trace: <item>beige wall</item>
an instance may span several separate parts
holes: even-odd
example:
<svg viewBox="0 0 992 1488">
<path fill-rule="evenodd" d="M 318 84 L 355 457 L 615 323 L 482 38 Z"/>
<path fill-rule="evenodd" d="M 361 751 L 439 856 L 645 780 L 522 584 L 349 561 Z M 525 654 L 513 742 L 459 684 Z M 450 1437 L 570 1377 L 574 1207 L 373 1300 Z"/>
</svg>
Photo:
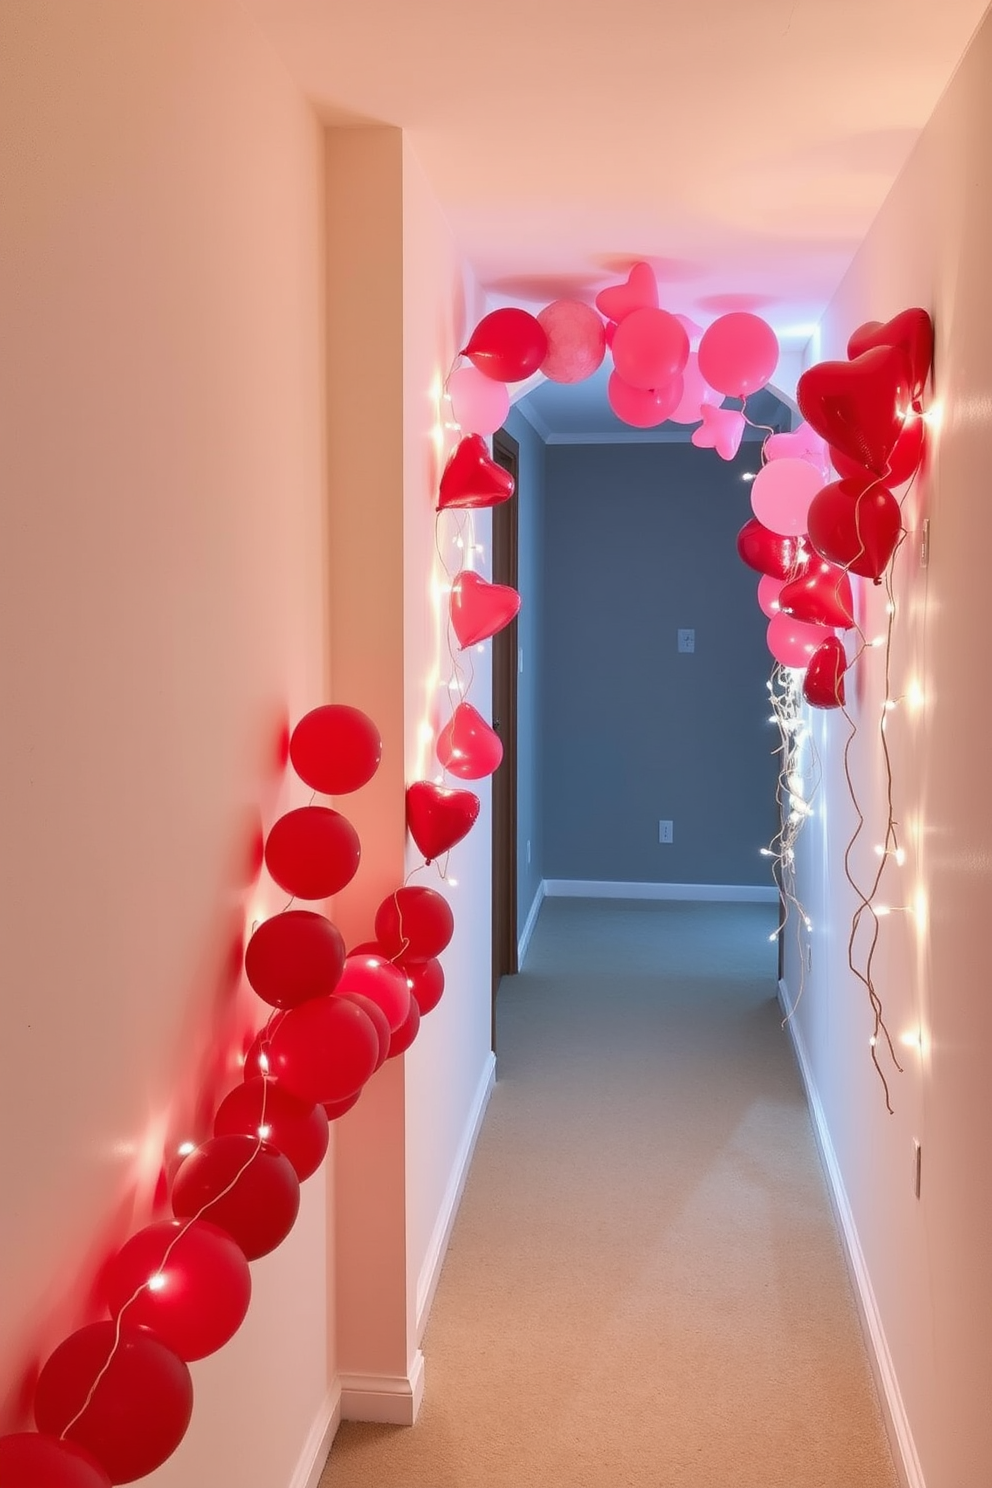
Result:
<svg viewBox="0 0 992 1488">
<path fill-rule="evenodd" d="M 907 856 L 904 867 L 890 866 L 878 899 L 898 908 L 882 922 L 876 981 L 896 1040 L 923 1032 L 922 1049 L 896 1043 L 905 1071 L 891 1076 L 894 1115 L 888 1116 L 868 1058 L 869 1023 L 864 993 L 847 969 L 847 942 L 854 902 L 843 877 L 843 850 L 855 824 L 842 771 L 843 717 L 822 714 L 814 724 L 825 767 L 824 783 L 802 856 L 801 890 L 813 921 L 813 971 L 797 1019 L 864 1264 L 863 1290 L 874 1299 L 876 1328 L 909 1483 L 934 1488 L 970 1488 L 987 1477 L 992 1463 L 992 1198 L 988 1181 L 989 1053 L 992 1037 L 986 944 L 992 891 L 992 808 L 985 788 L 989 729 L 987 559 L 992 539 L 989 469 L 992 462 L 992 310 L 988 266 L 992 256 L 992 219 L 986 182 L 992 169 L 992 24 L 985 23 L 829 309 L 820 357 L 843 356 L 847 334 L 864 319 L 885 319 L 911 304 L 930 309 L 936 326 L 934 395 L 944 412 L 927 471 L 904 505 L 909 536 L 896 560 L 896 624 L 889 695 L 896 698 L 922 688 L 922 707 L 907 695 L 890 716 L 894 806 Z M 860 731 L 851 750 L 852 772 L 868 823 L 851 862 L 863 879 L 874 869 L 886 818 L 878 720 L 885 693 L 880 651 L 859 662 L 854 711 Z M 868 597 L 869 633 L 884 628 L 884 595 L 875 589 Z M 922 1142 L 922 1197 L 913 1197 L 913 1139 Z M 930 567 L 920 566 L 921 523 L 931 522 Z M 799 982 L 798 957 L 790 946 L 786 974 L 793 993 Z"/>
<path fill-rule="evenodd" d="M 273 902 L 245 867 L 259 827 L 309 793 L 283 778 L 275 757 L 284 722 L 327 697 L 322 136 L 313 116 L 236 5 L 226 0 L 97 0 L 82 6 L 38 0 L 4 5 L 0 22 L 0 584 L 3 1090 L 0 1394 L 9 1428 L 24 1369 L 85 1317 L 95 1263 L 147 1215 L 159 1169 L 183 1138 L 201 1136 L 213 1102 L 234 1080 L 242 1030 L 261 1010 L 238 989 L 237 956 L 246 922 Z M 288 1484 L 327 1402 L 334 1371 L 327 1335 L 325 1175 L 305 1184 L 303 1214 L 283 1248 L 253 1265 L 254 1299 L 245 1326 L 224 1351 L 193 1366 L 196 1406 L 188 1438 L 155 1484 L 238 1483 L 248 1488 Z"/>
</svg>

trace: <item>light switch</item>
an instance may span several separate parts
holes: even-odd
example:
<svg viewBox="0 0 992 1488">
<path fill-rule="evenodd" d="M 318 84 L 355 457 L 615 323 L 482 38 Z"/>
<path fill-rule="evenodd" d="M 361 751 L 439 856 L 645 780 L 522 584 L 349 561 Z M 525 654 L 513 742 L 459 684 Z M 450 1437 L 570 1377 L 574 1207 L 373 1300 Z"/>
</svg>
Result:
<svg viewBox="0 0 992 1488">
<path fill-rule="evenodd" d="M 678 631 L 678 651 L 681 653 L 689 653 L 694 652 L 695 646 L 695 632 L 693 628 L 680 628 Z"/>
</svg>

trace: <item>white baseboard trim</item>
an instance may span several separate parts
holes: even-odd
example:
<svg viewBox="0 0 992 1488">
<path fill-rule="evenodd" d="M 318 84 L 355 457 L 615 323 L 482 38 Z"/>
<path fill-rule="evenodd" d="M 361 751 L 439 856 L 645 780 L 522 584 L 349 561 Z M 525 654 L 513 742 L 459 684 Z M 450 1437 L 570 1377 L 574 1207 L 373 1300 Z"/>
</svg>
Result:
<svg viewBox="0 0 992 1488">
<path fill-rule="evenodd" d="M 527 951 L 539 916 L 540 908 L 546 893 L 546 882 L 542 879 L 539 884 L 522 932 L 519 937 L 518 944 L 518 969 L 522 968 Z"/>
<path fill-rule="evenodd" d="M 301 1454 L 289 1488 L 317 1488 L 342 1417 L 340 1381 L 335 1381 L 314 1421 Z"/>
<path fill-rule="evenodd" d="M 547 896 L 668 900 L 698 900 L 748 902 L 778 902 L 779 894 L 774 885 L 735 885 L 573 880 L 559 879 L 546 879 L 542 885 Z"/>
<path fill-rule="evenodd" d="M 341 1406 L 341 1418 L 345 1420 L 412 1426 L 415 1422 L 423 1396 L 424 1382 L 424 1356 L 418 1347 L 409 1374 L 404 1376 L 366 1375 L 354 1374 L 340 1376 Z"/>
<path fill-rule="evenodd" d="M 440 1276 L 447 1248 L 470 1167 L 475 1147 L 495 1082 L 496 1056 L 490 1052 L 485 1061 L 441 1207 L 418 1280 L 416 1304 L 416 1335 L 418 1346 L 422 1338 Z"/>
<path fill-rule="evenodd" d="M 903 1488 L 927 1488 L 868 1270 L 821 1101 L 818 1095 L 799 1022 L 789 1015 L 793 1007 L 786 982 L 779 980 L 778 992 L 806 1093 L 817 1143 L 835 1215 L 842 1237 L 868 1348 L 868 1354 L 886 1424 L 895 1466 Z"/>
</svg>

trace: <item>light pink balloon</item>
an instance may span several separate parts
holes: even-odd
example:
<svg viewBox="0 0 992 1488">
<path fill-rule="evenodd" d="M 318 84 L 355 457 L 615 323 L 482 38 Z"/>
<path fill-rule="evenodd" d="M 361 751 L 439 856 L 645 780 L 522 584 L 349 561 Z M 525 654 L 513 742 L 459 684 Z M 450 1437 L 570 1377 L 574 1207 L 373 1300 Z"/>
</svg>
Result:
<svg viewBox="0 0 992 1488">
<path fill-rule="evenodd" d="M 734 458 L 741 444 L 746 423 L 745 417 L 739 410 L 718 408 L 705 403 L 701 409 L 703 423 L 691 433 L 690 440 L 693 445 L 700 448 L 713 448 L 721 458 L 728 461 Z"/>
<path fill-rule="evenodd" d="M 817 468 L 823 476 L 825 482 L 830 479 L 830 463 L 827 443 L 804 421 L 792 432 L 772 434 L 764 443 L 765 458 L 769 461 L 785 458 L 803 459 Z"/>
<path fill-rule="evenodd" d="M 548 338 L 548 352 L 541 365 L 541 370 L 550 380 L 567 384 L 583 380 L 596 371 L 604 359 L 606 348 L 606 334 L 603 320 L 595 311 L 581 301 L 559 300 L 549 305 L 538 314 L 537 318 Z"/>
<path fill-rule="evenodd" d="M 450 375 L 447 386 L 455 419 L 465 432 L 485 436 L 493 433 L 504 424 L 510 407 L 508 391 L 505 384 L 487 377 L 470 364 L 457 369 Z"/>
<path fill-rule="evenodd" d="M 757 588 L 757 595 L 759 606 L 768 617 L 772 618 L 780 612 L 778 597 L 787 580 L 764 574 L 759 581 Z"/>
<path fill-rule="evenodd" d="M 608 381 L 607 394 L 610 406 L 618 418 L 635 427 L 654 427 L 664 422 L 680 401 L 682 390 L 682 379 L 680 374 L 667 385 L 650 391 L 629 386 L 617 373 L 612 372 Z"/>
<path fill-rule="evenodd" d="M 697 353 L 690 352 L 683 374 L 684 385 L 682 399 L 678 407 L 670 416 L 673 421 L 684 424 L 697 423 L 702 417 L 701 409 L 704 404 L 716 406 L 722 403 L 724 395 L 709 387 L 699 370 Z"/>
<path fill-rule="evenodd" d="M 764 526 L 781 535 L 803 535 L 807 529 L 807 515 L 811 501 L 825 483 L 816 467 L 801 459 L 785 458 L 766 464 L 753 481 L 751 489 L 751 504 L 755 515 Z"/>
<path fill-rule="evenodd" d="M 685 331 L 673 315 L 661 309 L 641 308 L 631 312 L 619 323 L 613 336 L 612 350 L 617 374 L 630 386 L 646 390 L 659 388 L 669 383 L 686 365 L 689 353 L 689 340 Z"/>
<path fill-rule="evenodd" d="M 766 634 L 768 647 L 775 659 L 784 666 L 796 668 L 805 668 L 825 638 L 825 627 L 797 620 L 780 611 L 769 620 Z"/>
<path fill-rule="evenodd" d="M 717 318 L 703 334 L 698 349 L 700 370 L 709 384 L 727 395 L 744 397 L 765 386 L 775 371 L 779 356 L 779 345 L 776 335 L 767 322 L 749 312 L 732 312 Z"/>
</svg>

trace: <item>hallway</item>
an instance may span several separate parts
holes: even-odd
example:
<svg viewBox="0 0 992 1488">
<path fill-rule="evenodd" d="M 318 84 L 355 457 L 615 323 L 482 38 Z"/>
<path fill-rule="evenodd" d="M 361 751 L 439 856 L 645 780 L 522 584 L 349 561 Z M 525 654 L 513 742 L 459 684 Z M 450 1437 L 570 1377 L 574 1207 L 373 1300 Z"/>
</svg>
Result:
<svg viewBox="0 0 992 1488">
<path fill-rule="evenodd" d="M 320 1488 L 486 1488 L 628 1485 L 632 1488 L 888 1488 L 896 1482 L 879 1416 L 851 1291 L 787 1034 L 775 998 L 772 907 L 758 904 L 547 899 L 521 975 L 503 981 L 499 1002 L 499 1079 L 481 1135 L 424 1342 L 428 1390 L 416 1429 L 343 1423 Z"/>
</svg>

